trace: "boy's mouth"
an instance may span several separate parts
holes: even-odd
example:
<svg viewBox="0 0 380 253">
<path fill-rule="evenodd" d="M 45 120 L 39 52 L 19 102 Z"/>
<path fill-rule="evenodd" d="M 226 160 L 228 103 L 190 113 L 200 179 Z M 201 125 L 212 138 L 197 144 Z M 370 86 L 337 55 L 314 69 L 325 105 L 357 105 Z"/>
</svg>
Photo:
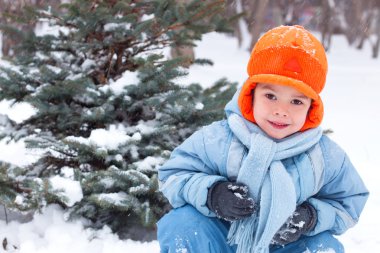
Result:
<svg viewBox="0 0 380 253">
<path fill-rule="evenodd" d="M 288 124 L 283 123 L 279 122 L 268 121 L 270 120 L 267 121 L 275 128 L 278 129 L 282 129 L 287 127 L 288 126 L 290 125 Z"/>
</svg>

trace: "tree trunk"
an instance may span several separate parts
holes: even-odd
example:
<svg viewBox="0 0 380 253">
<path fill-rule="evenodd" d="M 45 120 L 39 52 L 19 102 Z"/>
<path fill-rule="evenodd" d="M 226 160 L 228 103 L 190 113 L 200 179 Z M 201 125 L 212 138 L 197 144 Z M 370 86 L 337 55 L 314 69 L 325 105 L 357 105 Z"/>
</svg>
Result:
<svg viewBox="0 0 380 253">
<path fill-rule="evenodd" d="M 48 5 L 53 8 L 57 8 L 61 1 L 55 0 L 1 0 L 0 9 L 0 23 L 6 25 L 13 25 L 17 27 L 26 33 L 33 31 L 35 27 L 34 23 L 19 25 L 15 23 L 9 18 L 3 14 L 9 14 L 14 16 L 18 16 L 22 15 L 23 9 L 27 6 L 35 6 L 42 7 Z M 13 35 L 3 33 L 2 40 L 2 55 L 6 57 L 8 56 L 12 56 L 15 54 L 14 49 L 18 42 L 20 38 L 17 38 Z"/>
<path fill-rule="evenodd" d="M 263 30 L 264 22 L 264 18 L 265 16 L 268 3 L 268 0 L 262 0 L 260 1 L 250 1 L 250 6 L 252 9 L 250 10 L 255 10 L 252 12 L 253 20 L 252 18 L 253 21 L 249 30 L 251 37 L 251 50 L 255 44 L 260 37 L 261 33 Z M 254 8 L 254 3 L 256 6 L 256 8 Z"/>
<path fill-rule="evenodd" d="M 322 5 L 321 26 L 320 28 L 322 36 L 321 41 L 326 51 L 328 51 L 331 45 L 331 39 L 333 32 L 335 24 L 334 23 L 334 13 L 333 9 L 335 8 L 335 4 L 334 0 L 324 0 L 322 1 Z"/>
<path fill-rule="evenodd" d="M 372 50 L 373 52 L 372 56 L 373 58 L 377 58 L 379 54 L 380 40 L 380 4 L 374 6 L 375 12 L 375 22 L 372 24 L 375 26 L 373 30 L 374 30 L 374 35 L 376 38 L 375 42 L 372 46 Z"/>
<path fill-rule="evenodd" d="M 171 51 L 170 49 L 170 54 L 172 58 L 182 57 L 185 59 L 181 62 L 181 66 L 185 68 L 189 68 L 193 63 L 195 59 L 195 54 L 194 49 L 193 47 L 189 45 L 190 46 L 172 46 Z M 187 4 L 191 2 L 191 0 L 176 0 L 177 3 L 182 4 Z"/>
</svg>

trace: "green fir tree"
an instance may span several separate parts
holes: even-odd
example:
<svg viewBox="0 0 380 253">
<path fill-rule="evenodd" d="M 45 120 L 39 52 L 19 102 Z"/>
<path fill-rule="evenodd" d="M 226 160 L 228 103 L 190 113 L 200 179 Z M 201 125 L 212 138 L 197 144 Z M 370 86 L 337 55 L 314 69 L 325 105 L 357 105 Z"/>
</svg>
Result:
<svg viewBox="0 0 380 253">
<path fill-rule="evenodd" d="M 195 0 L 187 4 L 180 4 L 173 0 L 134 1 L 130 0 L 74 0 L 54 10 L 27 8 L 22 17 L 17 17 L 18 22 L 34 22 L 48 26 L 52 32 L 38 35 L 34 32 L 24 33 L 9 26 L 0 26 L 3 33 L 11 33 L 21 39 L 15 57 L 9 60 L 14 67 L 0 67 L 0 100 L 29 103 L 37 112 L 22 122 L 16 123 L 3 114 L 0 119 L 1 138 L 25 141 L 28 148 L 39 151 L 40 157 L 35 163 L 21 168 L 7 164 L 0 165 L 0 202 L 10 208 L 21 210 L 37 209 L 52 203 L 57 203 L 66 208 L 71 217 L 83 216 L 92 220 L 95 227 L 101 227 L 107 223 L 115 232 L 127 231 L 129 227 L 137 226 L 151 228 L 169 207 L 165 199 L 158 190 L 157 167 L 165 161 L 176 146 L 201 126 L 223 117 L 223 106 L 236 90 L 236 85 L 222 79 L 209 89 L 203 89 L 198 83 L 183 87 L 176 79 L 187 74 L 187 70 L 179 66 L 186 60 L 186 56 L 170 59 L 163 53 L 170 47 L 192 46 L 206 33 L 213 31 L 228 32 L 228 23 L 223 17 L 225 1 L 203 1 Z M 80 186 L 81 195 L 73 201 L 72 197 L 58 187 L 56 182 L 70 182 Z M 206 59 L 196 59 L 193 63 L 208 64 Z"/>
</svg>

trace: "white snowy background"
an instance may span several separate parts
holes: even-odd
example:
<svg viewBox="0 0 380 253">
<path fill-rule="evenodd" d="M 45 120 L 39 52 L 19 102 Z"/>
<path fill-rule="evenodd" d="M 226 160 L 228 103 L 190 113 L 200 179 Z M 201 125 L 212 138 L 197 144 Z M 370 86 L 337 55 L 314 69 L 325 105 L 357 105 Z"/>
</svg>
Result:
<svg viewBox="0 0 380 253">
<path fill-rule="evenodd" d="M 359 51 L 349 46 L 343 37 L 335 36 L 333 40 L 331 50 L 328 54 L 329 70 L 326 87 L 322 93 L 322 98 L 325 105 L 325 115 L 322 126 L 333 130 L 331 137 L 343 147 L 363 178 L 371 194 L 358 225 L 338 238 L 344 243 L 347 253 L 380 252 L 380 239 L 378 232 L 380 225 L 380 175 L 379 171 L 380 157 L 380 59 L 372 59 L 369 44 L 364 50 Z M 144 252 L 159 253 L 158 241 L 146 243 L 137 242 L 129 240 L 121 240 L 106 227 L 97 231 L 85 228 L 86 221 L 80 220 L 73 222 L 67 222 L 63 211 L 57 206 L 50 206 L 41 214 L 35 214 L 33 221 L 21 224 L 13 221 L 8 224 L 0 220 L 0 243 L 6 237 L 8 244 L 8 252 L 33 253 L 44 253 L 48 252 L 63 253 L 121 253 Z M 226 77 L 233 82 L 243 83 L 246 77 L 246 65 L 250 56 L 245 43 L 239 48 L 236 40 L 227 36 L 213 33 L 205 36 L 196 49 L 196 53 L 199 57 L 213 59 L 214 67 L 195 66 L 191 68 L 189 76 L 177 81 L 185 84 L 193 82 L 197 82 L 206 87 L 222 77 Z M 35 160 L 38 154 L 25 150 L 22 142 L 5 144 L 4 140 L 0 144 L 0 160 L 8 161 L 20 165 L 25 165 Z M 33 109 L 24 104 L 18 104 L 10 108 L 8 102 L 0 102 L 0 113 L 9 115 L 13 120 L 21 121 L 33 114 Z M 81 192 L 76 182 L 69 180 L 71 171 L 67 170 L 67 179 L 52 179 L 57 187 L 66 189 L 65 193 L 72 202 L 81 198 Z M 117 140 L 120 132 L 112 128 L 109 132 L 96 132 L 90 140 L 101 144 L 102 139 Z M 102 145 L 112 145 L 111 141 Z M 7 63 L 0 60 L 0 64 Z"/>
</svg>

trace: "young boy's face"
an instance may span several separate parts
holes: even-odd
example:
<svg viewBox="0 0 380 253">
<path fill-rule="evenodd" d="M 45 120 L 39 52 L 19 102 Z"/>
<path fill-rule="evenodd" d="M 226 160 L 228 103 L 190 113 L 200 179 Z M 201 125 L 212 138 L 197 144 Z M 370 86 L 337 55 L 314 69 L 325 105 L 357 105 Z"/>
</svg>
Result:
<svg viewBox="0 0 380 253">
<path fill-rule="evenodd" d="M 307 97 L 292 87 L 280 85 L 264 83 L 258 83 L 254 91 L 253 108 L 254 106 L 254 117 L 257 124 L 263 131 L 271 137 L 277 139 L 281 139 L 290 135 L 300 130 L 304 125 L 311 103 L 311 99 Z"/>
</svg>

